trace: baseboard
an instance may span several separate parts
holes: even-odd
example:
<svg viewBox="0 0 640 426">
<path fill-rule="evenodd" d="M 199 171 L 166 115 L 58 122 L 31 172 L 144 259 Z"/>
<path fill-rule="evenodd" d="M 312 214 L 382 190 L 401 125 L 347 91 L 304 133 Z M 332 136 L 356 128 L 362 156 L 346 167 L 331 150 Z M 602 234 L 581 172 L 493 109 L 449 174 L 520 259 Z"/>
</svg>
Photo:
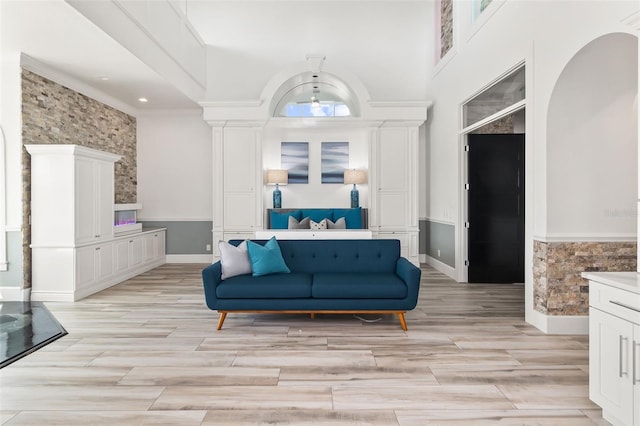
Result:
<svg viewBox="0 0 640 426">
<path fill-rule="evenodd" d="M 456 276 L 456 269 L 434 258 L 425 254 L 420 256 L 420 261 L 429 265 L 430 266 L 442 273 L 457 281 Z M 424 262 L 423 261 L 424 258 Z"/>
<path fill-rule="evenodd" d="M 31 292 L 31 288 L 24 289 L 20 287 L 16 286 L 10 287 L 0 287 L 0 301 L 18 301 L 27 302 L 30 300 Z"/>
<path fill-rule="evenodd" d="M 525 317 L 526 322 L 536 327 L 547 334 L 568 335 L 587 335 L 589 332 L 589 316 L 553 316 L 544 314 L 534 310 L 527 310 Z"/>
<path fill-rule="evenodd" d="M 166 263 L 206 263 L 210 264 L 213 263 L 213 254 L 181 255 L 172 254 L 174 255 L 166 255 Z"/>
</svg>

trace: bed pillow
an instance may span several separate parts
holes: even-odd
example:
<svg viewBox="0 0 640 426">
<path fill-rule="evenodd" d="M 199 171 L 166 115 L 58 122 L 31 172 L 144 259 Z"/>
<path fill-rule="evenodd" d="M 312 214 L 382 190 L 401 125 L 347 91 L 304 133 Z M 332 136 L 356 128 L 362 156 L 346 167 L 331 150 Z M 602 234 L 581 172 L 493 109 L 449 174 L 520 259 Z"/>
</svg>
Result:
<svg viewBox="0 0 640 426">
<path fill-rule="evenodd" d="M 319 222 L 316 222 L 312 220 L 310 222 L 310 229 L 313 230 L 326 230 L 327 228 L 327 220 L 329 219 L 323 219 Z"/>
<path fill-rule="evenodd" d="M 221 240 L 218 245 L 221 256 L 221 271 L 222 269 L 221 279 L 224 280 L 234 276 L 248 274 L 252 273 L 252 269 L 248 253 L 247 242 L 243 240 L 237 247 Z"/>
<path fill-rule="evenodd" d="M 309 229 L 310 227 L 310 221 L 309 217 L 306 217 L 299 221 L 294 217 L 293 216 L 289 216 L 288 221 L 288 229 Z"/>
<path fill-rule="evenodd" d="M 296 220 L 300 220 L 302 217 L 302 212 L 299 210 L 295 210 L 295 211 L 283 213 L 272 211 L 270 213 L 270 223 L 271 229 L 288 229 L 288 218 L 293 216 Z"/>
<path fill-rule="evenodd" d="M 247 246 L 252 269 L 252 274 L 254 277 L 271 274 L 280 273 L 291 273 L 284 260 L 278 243 L 274 236 L 263 246 L 251 241 L 247 241 Z"/>
<path fill-rule="evenodd" d="M 346 229 L 346 221 L 344 217 L 340 217 L 334 222 L 330 220 L 327 219 L 326 224 L 327 222 L 327 229 Z"/>
</svg>

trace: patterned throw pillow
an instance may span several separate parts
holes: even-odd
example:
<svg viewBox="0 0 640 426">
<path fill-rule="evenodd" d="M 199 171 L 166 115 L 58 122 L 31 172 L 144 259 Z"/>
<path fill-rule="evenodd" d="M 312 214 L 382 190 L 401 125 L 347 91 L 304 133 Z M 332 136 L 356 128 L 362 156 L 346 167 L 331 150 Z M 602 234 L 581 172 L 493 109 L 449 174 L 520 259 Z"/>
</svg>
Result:
<svg viewBox="0 0 640 426">
<path fill-rule="evenodd" d="M 319 222 L 316 222 L 312 220 L 310 222 L 310 229 L 313 230 L 326 230 L 327 228 L 327 219 L 323 219 Z"/>
</svg>

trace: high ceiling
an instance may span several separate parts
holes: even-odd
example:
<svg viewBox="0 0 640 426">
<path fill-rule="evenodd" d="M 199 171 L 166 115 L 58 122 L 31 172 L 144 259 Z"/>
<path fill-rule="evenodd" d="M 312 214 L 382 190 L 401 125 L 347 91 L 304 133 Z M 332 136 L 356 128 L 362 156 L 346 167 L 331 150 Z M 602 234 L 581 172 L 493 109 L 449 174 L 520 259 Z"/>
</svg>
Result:
<svg viewBox="0 0 640 426">
<path fill-rule="evenodd" d="M 206 99 L 190 99 L 71 6 L 62 0 L 0 0 L 1 51 L 4 58 L 22 52 L 42 64 L 112 98 L 115 106 L 122 105 L 134 113 L 154 109 L 174 109 L 197 108 L 199 100 L 255 100 L 270 78 L 291 63 L 304 61 L 305 55 L 319 53 L 327 56 L 326 66 L 339 65 L 358 76 L 365 85 L 376 88 L 377 100 L 396 100 L 396 94 L 405 99 L 424 99 L 426 91 L 427 57 L 426 40 L 431 34 L 424 22 L 432 11 L 428 1 L 384 0 L 301 0 L 261 1 L 182 0 L 175 1 L 207 46 L 208 76 Z M 405 86 L 393 87 L 392 81 L 401 81 Z M 138 102 L 139 97 L 149 98 L 146 104 Z"/>
</svg>

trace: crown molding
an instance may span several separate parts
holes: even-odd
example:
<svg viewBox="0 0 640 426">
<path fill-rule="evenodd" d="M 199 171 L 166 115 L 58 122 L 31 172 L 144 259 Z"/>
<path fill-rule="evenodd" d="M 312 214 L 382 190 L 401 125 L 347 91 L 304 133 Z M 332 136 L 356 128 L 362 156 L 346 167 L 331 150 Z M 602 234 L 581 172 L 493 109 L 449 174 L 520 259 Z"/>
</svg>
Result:
<svg viewBox="0 0 640 426">
<path fill-rule="evenodd" d="M 23 53 L 21 53 L 20 63 L 23 68 L 79 93 L 109 106 L 120 111 L 133 116 L 138 116 L 141 111 L 121 101 L 75 78 L 70 76 L 55 68 L 45 64 Z"/>
</svg>

